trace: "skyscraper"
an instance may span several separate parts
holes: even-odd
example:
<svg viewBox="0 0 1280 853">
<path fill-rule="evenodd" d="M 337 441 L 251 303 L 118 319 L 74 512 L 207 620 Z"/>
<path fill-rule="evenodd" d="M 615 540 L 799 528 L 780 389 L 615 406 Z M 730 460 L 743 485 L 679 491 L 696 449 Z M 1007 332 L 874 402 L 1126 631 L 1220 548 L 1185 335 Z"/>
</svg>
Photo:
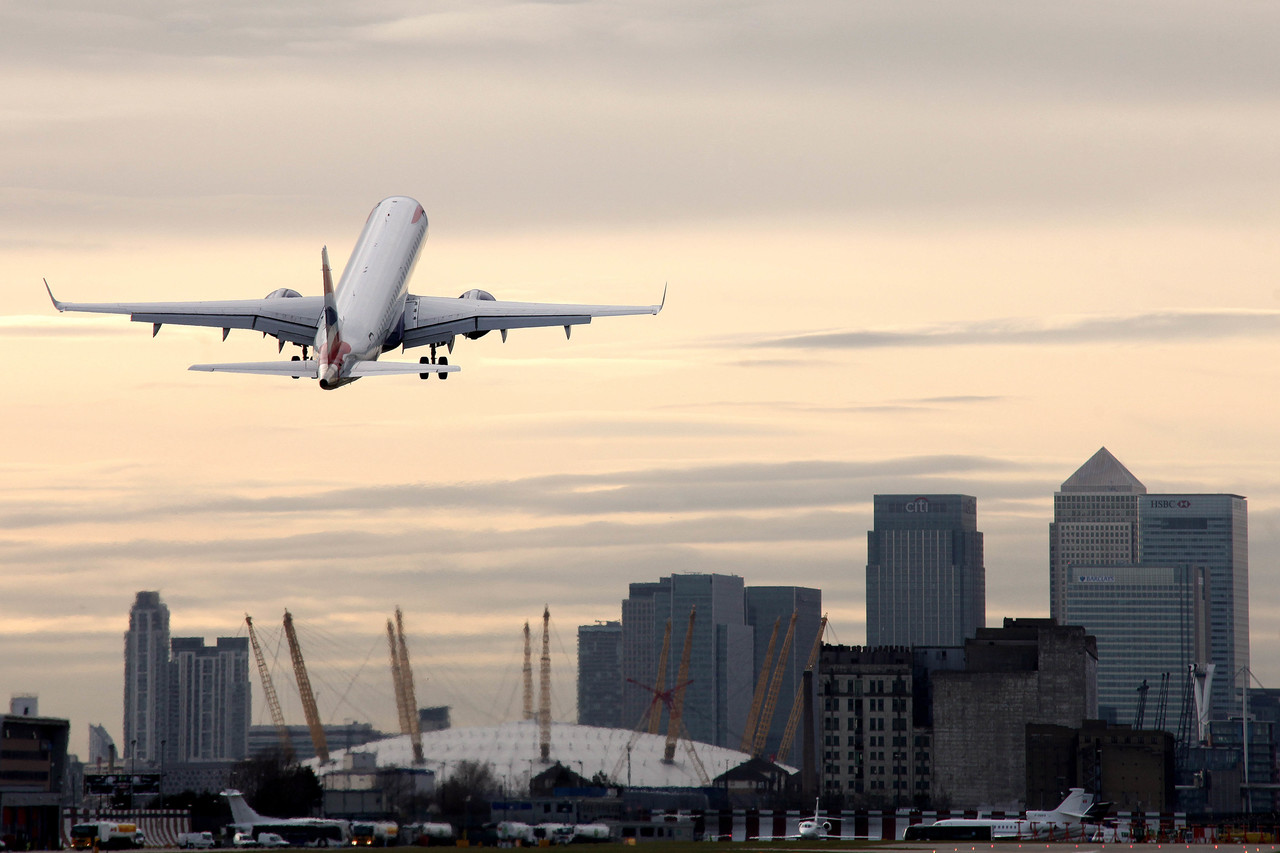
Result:
<svg viewBox="0 0 1280 853">
<path fill-rule="evenodd" d="M 655 618 L 655 599 L 670 595 L 670 577 L 657 582 L 631 583 L 629 589 L 629 598 L 622 600 L 622 675 L 623 709 L 622 724 L 624 728 L 633 728 L 639 724 L 652 703 L 653 695 L 648 688 L 656 684 L 659 644 L 663 635 L 664 625 L 658 625 Z"/>
<path fill-rule="evenodd" d="M 1161 494 L 1145 496 L 1140 503 L 1140 553 L 1142 563 L 1203 567 L 1207 576 L 1209 599 L 1209 661 L 1216 664 L 1212 706 L 1215 717 L 1222 719 L 1241 712 L 1234 704 L 1235 688 L 1243 685 L 1244 671 L 1249 665 L 1248 548 L 1246 499 L 1236 494 Z"/>
<path fill-rule="evenodd" d="M 161 748 L 167 738 L 169 715 L 169 611 L 155 591 L 138 592 L 130 613 L 128 630 L 124 636 L 125 683 L 124 688 L 123 744 L 127 752 L 126 756 L 139 763 L 161 764 Z"/>
<path fill-rule="evenodd" d="M 622 627 L 619 621 L 607 621 L 589 625 L 583 625 L 578 627 L 578 724 L 615 728 L 624 727 L 622 703 Z"/>
<path fill-rule="evenodd" d="M 1072 565 L 1078 564 L 1094 566 L 1131 565 L 1139 560 L 1138 509 L 1139 497 L 1148 491 L 1104 446 L 1062 484 L 1061 488 L 1054 496 L 1054 519 L 1050 526 L 1050 615 L 1061 624 L 1066 624 L 1066 588 Z"/>
<path fill-rule="evenodd" d="M 623 633 L 624 677 L 652 688 L 661 665 L 667 694 L 678 688 L 683 696 L 683 726 L 692 740 L 735 747 L 739 746 L 753 691 L 754 632 L 747 623 L 743 579 L 737 576 L 712 574 L 676 574 L 654 583 L 632 584 L 630 597 L 623 602 Z M 653 691 L 628 681 L 624 686 L 625 725 L 634 727 L 653 700 Z M 696 608 L 691 644 L 687 684 L 677 684 L 690 614 Z M 660 654 L 667 623 L 671 623 L 670 643 L 664 661 Z M 664 711 L 663 726 L 668 721 Z"/>
<path fill-rule="evenodd" d="M 242 760 L 248 756 L 248 734 L 251 717 L 247 637 L 217 639 L 216 646 L 208 648 L 201 637 L 172 639 L 172 707 L 176 720 L 174 748 L 169 751 L 170 760 L 188 762 Z"/>
<path fill-rule="evenodd" d="M 1145 486 L 1103 447 L 1065 483 L 1055 497 L 1054 521 L 1050 527 L 1050 581 L 1051 613 L 1060 623 L 1074 619 L 1075 612 L 1067 612 L 1068 588 L 1075 576 L 1099 575 L 1107 567 L 1142 567 L 1146 569 L 1181 569 L 1202 574 L 1194 589 L 1208 596 L 1208 662 L 1216 664 L 1211 713 L 1221 719 L 1233 712 L 1234 690 L 1249 662 L 1247 502 L 1242 496 L 1227 494 L 1148 494 Z M 1137 621 L 1145 604 L 1131 597 L 1128 606 L 1118 599 L 1113 606 Z M 1095 625 L 1083 623 L 1091 632 Z M 1130 688 L 1136 691 L 1140 678 Z"/>
<path fill-rule="evenodd" d="M 129 630 L 125 634 L 124 737 L 128 758 L 139 764 L 159 766 L 165 763 L 244 759 L 247 755 L 248 728 L 251 720 L 247 638 L 219 638 L 215 647 L 206 647 L 202 638 L 170 638 L 170 613 L 157 591 L 138 592 L 130 614 Z"/>
<path fill-rule="evenodd" d="M 773 672 L 780 666 L 776 704 L 765 741 L 764 755 L 776 755 L 800 686 L 803 672 L 814 649 L 822 614 L 821 589 L 790 586 L 750 586 L 745 589 L 746 597 L 747 621 L 754 631 L 754 663 L 752 671 L 758 680 L 765 663 L 764 659 L 774 624 L 779 625 L 768 684 L 773 685 Z M 798 764 L 799 748 L 802 729 L 798 726 L 793 735 L 790 763 Z M 793 613 L 796 617 L 794 634 L 785 658 L 781 658 L 787 630 Z M 816 702 L 818 687 L 815 680 L 813 698 Z"/>
<path fill-rule="evenodd" d="M 874 529 L 868 532 L 868 562 L 866 574 L 867 646 L 960 646 L 985 624 L 985 569 L 983 561 L 983 538 L 976 525 L 976 498 L 964 495 L 875 495 L 874 500 Z"/>
<path fill-rule="evenodd" d="M 1074 567 L 1067 582 L 1066 617 L 1068 624 L 1084 626 L 1096 639 L 1098 655 L 1098 712 L 1102 719 L 1117 723 L 1135 724 L 1140 695 L 1137 688 L 1145 682 L 1150 690 L 1143 727 L 1161 727 L 1176 734 L 1180 719 L 1179 704 L 1190 664 L 1208 662 L 1209 602 L 1205 568 L 1186 566 L 1153 566 L 1145 563 L 1131 566 Z M 1160 721 L 1158 709 L 1161 692 L 1174 709 Z"/>
</svg>

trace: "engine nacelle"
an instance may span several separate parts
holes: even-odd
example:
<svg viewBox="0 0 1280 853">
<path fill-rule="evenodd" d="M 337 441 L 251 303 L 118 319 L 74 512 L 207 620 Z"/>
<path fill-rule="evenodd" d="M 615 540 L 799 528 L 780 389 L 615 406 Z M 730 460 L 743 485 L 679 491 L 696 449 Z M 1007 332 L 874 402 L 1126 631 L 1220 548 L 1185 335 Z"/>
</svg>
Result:
<svg viewBox="0 0 1280 853">
<path fill-rule="evenodd" d="M 496 301 L 495 297 L 487 291 L 477 288 L 473 288 L 460 295 L 459 299 L 472 299 L 486 301 Z M 488 330 L 469 333 L 463 336 L 472 340 L 481 338 L 488 333 Z"/>
<path fill-rule="evenodd" d="M 270 299 L 281 298 L 299 298 L 302 296 L 298 291 L 288 288 L 281 287 L 271 292 L 264 298 Z"/>
</svg>

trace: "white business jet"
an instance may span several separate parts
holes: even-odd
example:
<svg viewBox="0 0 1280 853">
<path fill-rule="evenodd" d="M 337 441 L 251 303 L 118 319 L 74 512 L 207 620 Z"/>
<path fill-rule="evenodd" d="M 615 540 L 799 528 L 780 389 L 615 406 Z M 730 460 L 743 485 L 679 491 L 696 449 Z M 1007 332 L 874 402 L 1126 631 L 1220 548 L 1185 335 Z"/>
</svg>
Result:
<svg viewBox="0 0 1280 853">
<path fill-rule="evenodd" d="M 1110 805 L 1095 803 L 1094 797 L 1080 788 L 1072 788 L 1065 799 L 1054 810 L 1027 810 L 1023 818 L 951 818 L 939 820 L 932 824 L 908 826 L 903 840 L 977 840 L 1065 838 L 1074 833 L 1080 833 L 1082 821 L 1097 813 L 1099 807 Z"/>
<path fill-rule="evenodd" d="M 798 833 L 797 838 L 804 839 L 821 839 L 826 837 L 831 828 L 831 823 L 820 818 L 820 798 L 815 803 L 815 812 L 812 818 L 801 821 L 798 826 Z"/>
<path fill-rule="evenodd" d="M 593 317 L 660 313 L 664 302 L 646 306 L 535 303 L 500 301 L 484 290 L 472 289 L 457 298 L 412 295 L 406 288 L 427 232 L 427 218 L 420 203 L 409 197 L 390 197 L 374 206 L 335 289 L 326 248 L 321 251 L 323 296 L 305 296 L 284 287 L 259 300 L 140 303 L 75 303 L 58 301 L 44 283 L 57 310 L 130 315 L 133 321 L 153 323 L 153 336 L 166 324 L 221 327 L 224 341 L 231 329 L 252 329 L 277 338 L 281 351 L 287 342 L 300 346 L 303 354 L 284 361 L 192 365 L 189 370 L 317 378 L 322 389 L 334 389 L 368 375 L 416 374 L 425 379 L 435 372 L 443 379 L 459 368 L 435 352 L 442 345 L 451 352 L 457 336 L 475 339 L 497 329 L 505 342 L 508 329 L 562 325 L 567 337 L 573 325 L 589 323 Z M 415 362 L 378 362 L 379 355 L 391 349 L 429 346 L 432 354 Z"/>
</svg>

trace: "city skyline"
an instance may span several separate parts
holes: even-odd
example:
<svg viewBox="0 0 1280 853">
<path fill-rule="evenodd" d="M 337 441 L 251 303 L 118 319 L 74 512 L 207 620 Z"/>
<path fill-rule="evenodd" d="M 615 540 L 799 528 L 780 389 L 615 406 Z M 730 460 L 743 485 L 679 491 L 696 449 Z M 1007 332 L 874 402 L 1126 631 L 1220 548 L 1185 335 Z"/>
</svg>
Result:
<svg viewBox="0 0 1280 853">
<path fill-rule="evenodd" d="M 835 643 L 863 641 L 865 541 L 874 493 L 974 494 L 982 505 L 988 618 L 1048 615 L 1048 534 L 1054 489 L 1104 444 L 1158 493 L 1236 493 L 1249 498 L 1252 669 L 1263 684 L 1280 687 L 1280 456 L 1273 441 L 1280 329 L 1280 161 L 1280 71 L 1273 59 L 1280 9 L 1252 4 L 1225 16 L 1198 3 L 1092 5 L 1085 16 L 1052 8 L 878 2 L 711 5 L 640 3 L 377 5 L 102 8 L 75 0 L 65 5 L 0 9 L 5 134 L 0 137 L 0 353 L 8 367 L 0 468 L 0 690 L 39 693 L 42 713 L 71 718 L 73 751 L 85 754 L 88 722 L 119 726 L 122 615 L 136 590 L 160 590 L 177 636 L 235 636 L 247 611 L 267 634 L 287 606 L 296 616 L 326 722 L 356 717 L 395 730 L 383 625 L 403 605 L 421 705 L 452 704 L 458 726 L 518 713 L 523 622 L 552 607 L 556 717 L 571 720 L 573 629 L 612 614 L 630 578 L 713 571 L 822 589 Z M 649 304 L 668 290 L 663 314 L 561 330 L 521 330 L 458 343 L 449 382 L 383 381 L 324 395 L 308 383 L 187 373 L 188 363 L 276 359 L 274 343 L 243 331 L 151 329 L 124 319 L 57 315 L 40 280 L 66 300 L 260 297 L 280 287 L 319 293 L 318 249 L 327 244 L 337 274 L 371 205 L 398 192 L 423 202 L 432 228 L 411 288 L 451 297 L 478 286 L 502 298 Z M 253 723 L 267 722 L 256 685 Z"/>
</svg>

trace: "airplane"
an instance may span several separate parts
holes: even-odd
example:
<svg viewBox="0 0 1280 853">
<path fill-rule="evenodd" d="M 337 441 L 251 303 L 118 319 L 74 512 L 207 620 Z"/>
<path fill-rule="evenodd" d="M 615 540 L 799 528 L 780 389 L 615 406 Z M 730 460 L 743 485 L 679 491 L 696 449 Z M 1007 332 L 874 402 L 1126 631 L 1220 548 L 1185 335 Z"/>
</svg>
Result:
<svg viewBox="0 0 1280 853">
<path fill-rule="evenodd" d="M 347 846 L 351 837 L 350 822 L 345 820 L 318 818 L 274 818 L 261 815 L 248 804 L 239 790 L 230 789 L 220 792 L 227 800 L 232 812 L 233 821 L 232 825 L 236 830 L 252 839 L 257 839 L 264 833 L 276 834 L 294 846 Z"/>
<path fill-rule="evenodd" d="M 928 825 L 920 824 L 907 827 L 903 840 L 976 840 L 1062 838 L 1074 830 L 1080 830 L 1082 820 L 1093 816 L 1097 808 L 1092 795 L 1086 794 L 1083 788 L 1072 788 L 1065 799 L 1053 810 L 1027 810 L 1024 818 L 947 818 Z"/>
<path fill-rule="evenodd" d="M 412 198 L 394 195 L 376 204 L 369 216 L 335 289 L 326 246 L 321 251 L 322 296 L 303 296 L 290 288 L 280 288 L 259 300 L 135 303 L 79 303 L 58 301 L 45 281 L 53 306 L 60 312 L 70 311 L 130 315 L 133 321 L 153 323 L 153 337 L 164 324 L 221 327 L 224 341 L 232 329 L 252 329 L 277 338 L 280 352 L 287 342 L 301 347 L 303 354 L 286 361 L 190 365 L 190 370 L 299 377 L 317 379 L 322 390 L 335 389 L 365 376 L 416 374 L 425 380 L 435 373 L 442 379 L 460 369 L 435 353 L 443 345 L 451 353 L 457 336 L 475 340 L 496 329 L 505 343 L 509 329 L 562 325 L 568 338 L 572 326 L 589 323 L 595 317 L 660 313 L 666 301 L 646 306 L 535 303 L 500 301 L 482 289 L 471 289 L 456 298 L 411 295 L 406 288 L 427 234 L 428 221 L 422 206 Z M 397 347 L 405 349 L 429 345 L 431 354 L 415 363 L 377 361 L 381 354 Z"/>
<path fill-rule="evenodd" d="M 799 823 L 797 839 L 818 839 L 825 838 L 831 827 L 830 821 L 820 821 L 820 798 L 815 803 L 815 812 L 813 818 L 804 820 Z"/>
</svg>

